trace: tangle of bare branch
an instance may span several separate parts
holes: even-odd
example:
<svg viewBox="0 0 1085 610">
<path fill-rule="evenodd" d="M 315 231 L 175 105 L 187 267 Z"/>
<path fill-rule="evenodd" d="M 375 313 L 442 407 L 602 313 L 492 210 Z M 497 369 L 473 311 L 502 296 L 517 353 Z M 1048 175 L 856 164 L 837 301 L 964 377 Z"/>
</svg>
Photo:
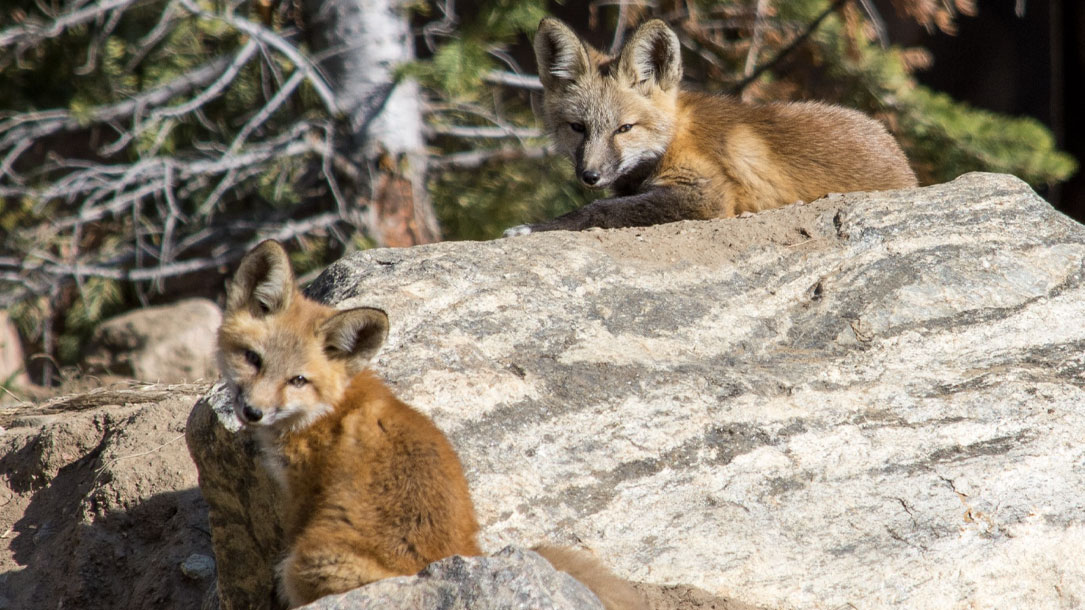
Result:
<svg viewBox="0 0 1085 610">
<path fill-rule="evenodd" d="M 54 13 L 41 13 L 0 31 L 0 71 L 41 57 L 38 47 L 84 44 L 73 67 L 75 76 L 100 69 L 108 47 L 116 57 L 115 35 L 125 22 L 128 49 L 123 65 L 132 70 L 152 57 L 179 27 L 205 27 L 223 39 L 217 56 L 109 102 L 107 97 L 89 107 L 24 108 L 0 112 L 0 210 L 22 209 L 23 219 L 0 244 L 0 307 L 39 302 L 45 317 L 39 339 L 50 361 L 58 338 L 50 320 L 65 313 L 52 306 L 67 290 L 85 291 L 91 278 L 153 288 L 172 278 L 222 269 L 263 238 L 286 240 L 368 233 L 372 220 L 338 181 L 367 177 L 339 151 L 339 101 L 314 61 L 292 39 L 294 31 L 278 31 L 233 12 L 229 7 L 213 10 L 194 0 L 103 0 L 99 2 L 65 3 Z M 223 100 L 240 88 L 259 91 L 258 103 L 227 124 L 220 119 Z M 274 197 L 294 199 L 292 206 L 265 202 L 260 188 L 271 177 L 275 179 Z M 335 203 L 329 209 L 317 203 L 296 212 L 310 195 Z M 145 10 L 160 5 L 160 13 L 131 18 L 133 9 Z M 147 29 L 132 36 L 132 24 L 143 23 Z M 291 121 L 291 110 L 311 108 Z"/>
</svg>

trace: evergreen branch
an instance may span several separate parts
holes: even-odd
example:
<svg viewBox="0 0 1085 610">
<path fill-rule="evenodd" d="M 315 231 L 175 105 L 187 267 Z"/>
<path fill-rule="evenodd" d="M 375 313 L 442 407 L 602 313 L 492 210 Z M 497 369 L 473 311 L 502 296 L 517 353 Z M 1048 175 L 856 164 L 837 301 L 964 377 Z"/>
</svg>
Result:
<svg viewBox="0 0 1085 610">
<path fill-rule="evenodd" d="M 332 116 L 341 116 L 343 113 L 339 105 L 335 94 L 328 85 L 315 65 L 292 44 L 274 32 L 254 22 L 228 14 L 217 14 L 202 10 L 191 0 L 180 0 L 181 4 L 191 13 L 205 19 L 220 21 L 257 40 L 273 48 L 292 62 L 299 71 L 303 72 L 327 110 Z"/>
<path fill-rule="evenodd" d="M 453 102 L 442 104 L 428 104 L 424 106 L 424 111 L 428 113 L 441 113 L 446 112 L 460 114 L 466 114 L 479 117 L 491 123 L 497 128 L 509 132 L 515 132 L 518 128 L 514 125 L 509 124 L 501 117 L 496 115 L 488 109 L 476 104 L 460 102 Z"/>
<path fill-rule="evenodd" d="M 826 17 L 841 7 L 848 0 L 834 0 L 834 2 L 823 11 L 786 47 L 782 49 L 769 61 L 761 65 L 749 75 L 731 88 L 730 93 L 734 95 L 741 94 L 744 89 L 759 78 L 763 73 L 773 68 L 788 55 L 796 49 L 817 30 Z"/>
<path fill-rule="evenodd" d="M 103 148 L 102 153 L 108 156 L 120 151 L 131 141 L 143 133 L 152 125 L 165 118 L 171 118 L 192 113 L 203 107 L 206 103 L 219 96 L 235 79 L 242 69 L 255 54 L 258 50 L 258 46 L 251 38 L 236 54 L 229 64 L 205 90 L 186 102 L 165 108 L 155 108 L 149 117 L 110 145 Z"/>
<path fill-rule="evenodd" d="M 286 81 L 269 101 L 244 125 L 227 150 L 226 155 L 236 154 L 255 130 L 261 126 L 286 102 L 288 97 L 301 85 L 305 78 L 304 71 L 298 70 Z"/>
<path fill-rule="evenodd" d="M 304 80 L 304 71 L 296 70 L 289 80 L 284 84 L 259 112 L 246 123 L 225 152 L 223 157 L 230 157 L 236 155 L 252 133 L 270 118 Z M 230 169 L 211 193 L 200 206 L 196 212 L 196 216 L 204 216 L 214 208 L 225 193 L 238 182 L 238 169 Z"/>
<path fill-rule="evenodd" d="M 311 145 L 314 152 L 322 156 L 325 167 L 329 164 L 353 182 L 360 183 L 365 169 L 360 166 L 353 160 L 342 154 L 334 148 L 331 141 L 334 131 L 326 128 L 325 138 L 320 138 L 314 134 L 310 135 Z"/>
<path fill-rule="evenodd" d="M 276 137 L 253 146 L 241 153 L 223 154 L 217 158 L 186 160 L 170 157 L 157 157 L 122 165 L 88 165 L 43 188 L 15 187 L 0 187 L 0 197 L 29 197 L 39 200 L 62 198 L 70 201 L 86 197 L 77 217 L 54 221 L 54 226 L 62 230 L 122 212 L 135 200 L 162 190 L 167 182 L 195 180 L 259 165 L 278 158 L 295 156 L 313 152 L 313 147 L 305 135 L 313 127 L 303 120 Z M 109 197 L 107 204 L 93 205 Z M 132 184 L 139 186 L 133 190 L 128 190 Z"/>
<path fill-rule="evenodd" d="M 209 87 L 190 100 L 182 104 L 157 110 L 152 114 L 157 117 L 173 117 L 189 113 L 202 106 L 222 93 L 228 85 L 232 83 L 246 63 L 254 56 L 258 49 L 258 46 L 251 38 L 236 54 L 228 66 Z"/>
<path fill-rule="evenodd" d="M 431 169 L 442 170 L 453 169 L 457 170 L 476 169 L 484 164 L 496 161 L 507 161 L 525 159 L 539 159 L 544 158 L 550 154 L 548 147 L 539 146 L 535 147 L 507 147 L 495 149 L 469 151 L 451 154 L 431 159 L 430 163 Z"/>
<path fill-rule="evenodd" d="M 83 76 L 90 74 L 94 71 L 98 63 L 98 58 L 106 42 L 106 40 L 113 32 L 119 24 L 126 7 L 113 10 L 109 15 L 108 21 L 96 27 L 94 31 L 93 40 L 87 49 L 87 55 L 84 65 L 74 68 L 73 72 L 78 75 Z"/>
<path fill-rule="evenodd" d="M 77 118 L 69 111 L 60 109 L 22 113 L 0 123 L 0 150 L 9 150 L 0 164 L 0 176 L 13 176 L 12 167 L 24 151 L 37 140 L 57 133 L 81 129 L 90 124 L 110 123 L 141 113 L 146 109 L 158 106 L 177 96 L 209 83 L 221 74 L 230 63 L 228 55 L 215 59 L 169 82 L 133 97 L 114 104 L 96 107 L 86 113 L 86 118 Z"/>
<path fill-rule="evenodd" d="M 127 71 L 133 71 L 159 43 L 167 37 L 171 31 L 175 16 L 177 12 L 178 0 L 171 0 L 160 16 L 158 21 L 151 31 L 141 38 L 136 45 L 138 49 L 134 55 L 127 63 L 125 69 Z"/>
</svg>

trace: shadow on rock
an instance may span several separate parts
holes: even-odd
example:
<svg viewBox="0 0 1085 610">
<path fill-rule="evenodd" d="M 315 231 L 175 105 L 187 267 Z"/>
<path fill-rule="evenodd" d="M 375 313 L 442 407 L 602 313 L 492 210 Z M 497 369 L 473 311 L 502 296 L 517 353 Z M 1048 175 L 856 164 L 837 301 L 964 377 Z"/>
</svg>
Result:
<svg viewBox="0 0 1085 610">
<path fill-rule="evenodd" d="M 183 443 L 183 423 L 194 398 L 179 394 L 161 402 L 135 407 L 121 405 L 40 418 L 8 430 L 0 439 L 0 474 L 9 502 L 0 509 L 0 527 L 8 531 L 7 553 L 0 554 L 0 608 L 73 608 L 88 609 L 199 608 L 215 581 L 207 507 L 196 485 L 196 472 Z"/>
</svg>

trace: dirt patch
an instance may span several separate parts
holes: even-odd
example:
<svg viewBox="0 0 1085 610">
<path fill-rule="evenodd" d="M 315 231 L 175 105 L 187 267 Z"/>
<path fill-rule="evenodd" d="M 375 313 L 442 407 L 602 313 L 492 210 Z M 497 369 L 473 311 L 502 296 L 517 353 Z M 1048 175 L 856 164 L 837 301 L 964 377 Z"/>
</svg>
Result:
<svg viewBox="0 0 1085 610">
<path fill-rule="evenodd" d="M 207 386 L 149 386 L 97 391 L 79 396 L 60 397 L 42 405 L 6 408 L 1 415 L 5 429 L 0 436 L 0 560 L 0 608 L 77 608 L 86 609 L 199 608 L 213 581 L 213 573 L 199 569 L 201 557 L 212 557 L 206 506 L 197 488 L 196 469 L 189 456 L 183 439 L 185 421 L 193 403 Z"/>
<path fill-rule="evenodd" d="M 650 610 L 764 610 L 760 607 L 752 605 L 729 598 L 714 596 L 704 590 L 686 585 L 672 585 L 668 586 L 643 583 L 637 583 L 636 587 L 646 599 Z"/>
<path fill-rule="evenodd" d="M 663 266 L 679 263 L 701 266 L 715 266 L 749 256 L 751 249 L 781 246 L 801 251 L 823 249 L 838 240 L 837 215 L 846 204 L 849 196 L 835 194 L 807 204 L 793 205 L 748 216 L 707 221 L 684 221 L 630 230 L 613 230 L 593 229 L 578 234 L 580 239 L 596 239 L 603 251 L 614 258 L 639 260 Z M 698 244 L 692 249 L 689 244 Z"/>
</svg>

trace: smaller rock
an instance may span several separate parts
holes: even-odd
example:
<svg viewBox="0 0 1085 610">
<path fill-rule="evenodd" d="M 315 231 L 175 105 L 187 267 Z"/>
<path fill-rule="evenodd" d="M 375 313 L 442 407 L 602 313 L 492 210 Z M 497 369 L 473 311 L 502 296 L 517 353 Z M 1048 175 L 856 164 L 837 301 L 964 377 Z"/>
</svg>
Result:
<svg viewBox="0 0 1085 610">
<path fill-rule="evenodd" d="M 515 608 L 544 608 L 554 610 L 603 610 L 602 603 L 583 585 L 567 574 L 557 571 L 544 559 L 534 552 L 513 547 L 507 547 L 493 556 L 468 557 L 454 556 L 432 563 L 417 575 L 384 579 L 343 594 L 328 596 L 301 608 L 308 610 L 438 610 L 493 610 Z"/>
<path fill-rule="evenodd" d="M 180 569 L 185 576 L 193 580 L 202 580 L 211 578 L 215 573 L 215 560 L 208 555 L 198 554 L 192 554 L 180 564 Z"/>
<path fill-rule="evenodd" d="M 105 321 L 95 329 L 84 363 L 91 371 L 133 377 L 142 381 L 162 383 L 174 383 L 217 377 L 214 357 L 216 333 L 222 319 L 221 309 L 208 299 L 187 299 L 171 305 L 143 308 Z"/>
<path fill-rule="evenodd" d="M 29 385 L 29 379 L 25 371 L 25 361 L 19 336 L 7 313 L 0 310 L 0 386 L 7 384 L 13 384 L 17 386 L 24 386 Z"/>
</svg>

